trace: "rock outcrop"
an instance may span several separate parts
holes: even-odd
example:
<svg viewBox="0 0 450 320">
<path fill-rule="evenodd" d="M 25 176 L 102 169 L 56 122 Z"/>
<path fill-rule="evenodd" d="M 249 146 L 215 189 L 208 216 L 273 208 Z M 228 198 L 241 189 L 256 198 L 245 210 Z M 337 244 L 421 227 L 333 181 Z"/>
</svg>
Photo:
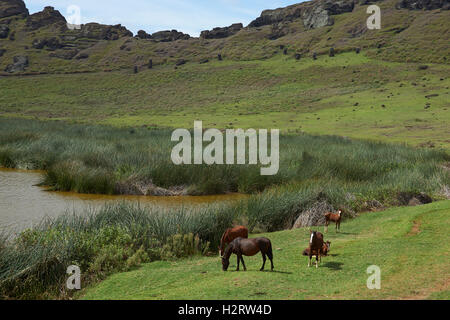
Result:
<svg viewBox="0 0 450 320">
<path fill-rule="evenodd" d="M 354 0 L 343 0 L 339 1 L 325 0 L 318 0 L 292 5 L 287 7 L 273 10 L 266 10 L 262 12 L 261 16 L 249 24 L 249 27 L 260 27 L 266 25 L 276 24 L 282 22 L 290 22 L 300 18 L 303 20 L 304 26 L 308 29 L 312 29 L 334 24 L 334 20 L 331 16 L 353 11 L 355 4 Z"/>
<path fill-rule="evenodd" d="M 90 39 L 103 40 L 117 40 L 122 37 L 132 37 L 133 33 L 124 27 L 120 24 L 112 26 L 95 23 L 89 23 L 81 26 L 81 32 L 80 30 L 81 35 L 85 37 Z"/>
<path fill-rule="evenodd" d="M 420 10 L 430 10 L 441 9 L 449 10 L 450 8 L 450 0 L 402 0 L 398 2 L 397 7 L 399 9 Z"/>
<path fill-rule="evenodd" d="M 237 33 L 242 29 L 243 29 L 243 24 L 241 23 L 237 23 L 235 24 L 230 25 L 232 26 L 224 27 L 219 27 L 215 28 L 212 30 L 208 30 L 202 31 L 200 37 L 204 39 L 215 39 L 226 38 L 231 36 Z"/>
<path fill-rule="evenodd" d="M 60 28 L 66 28 L 67 24 L 66 20 L 59 11 L 54 9 L 54 7 L 46 6 L 43 11 L 33 14 L 28 17 L 26 21 L 26 25 L 27 29 L 32 30 L 36 30 L 48 26 L 53 25 Z"/>
<path fill-rule="evenodd" d="M 26 7 L 24 1 L 20 0 L 0 0 L 0 19 L 2 18 L 20 15 L 23 17 L 27 17 L 29 14 L 29 12 Z"/>
<path fill-rule="evenodd" d="M 168 30 L 164 31 L 160 31 L 152 34 L 152 39 L 159 42 L 169 42 L 179 40 L 186 40 L 190 39 L 190 35 L 179 32 L 176 30 Z"/>
<path fill-rule="evenodd" d="M 15 56 L 13 62 L 13 64 L 11 64 L 6 67 L 5 71 L 9 73 L 21 72 L 25 71 L 26 67 L 28 67 L 29 63 L 28 58 L 27 56 Z"/>
<path fill-rule="evenodd" d="M 136 36 L 137 38 L 144 39 L 150 39 L 153 37 L 145 31 L 143 30 L 139 30 Z"/>
</svg>

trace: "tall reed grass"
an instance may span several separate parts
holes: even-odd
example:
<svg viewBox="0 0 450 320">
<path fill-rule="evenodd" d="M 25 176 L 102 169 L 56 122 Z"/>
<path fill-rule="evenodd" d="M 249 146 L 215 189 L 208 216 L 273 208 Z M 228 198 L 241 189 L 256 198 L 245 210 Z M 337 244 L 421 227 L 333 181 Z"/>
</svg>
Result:
<svg viewBox="0 0 450 320">
<path fill-rule="evenodd" d="M 119 128 L 27 120 L 0 119 L 0 165 L 12 168 L 42 169 L 47 171 L 44 183 L 57 190 L 85 193 L 118 194 L 140 192 L 135 185 L 152 185 L 163 188 L 185 189 L 189 194 L 216 194 L 230 192 L 257 193 L 273 186 L 292 185 L 307 185 L 319 188 L 330 185 L 353 189 L 379 197 L 398 191 L 413 191 L 436 192 L 440 185 L 448 185 L 449 175 L 440 166 L 450 160 L 450 155 L 442 150 L 417 149 L 406 146 L 355 140 L 332 136 L 313 136 L 305 134 L 282 136 L 280 142 L 280 172 L 275 176 L 261 176 L 259 166 L 241 165 L 188 165 L 176 166 L 170 161 L 171 150 L 175 144 L 170 141 L 171 132 L 167 130 L 154 130 L 146 128 Z"/>
</svg>

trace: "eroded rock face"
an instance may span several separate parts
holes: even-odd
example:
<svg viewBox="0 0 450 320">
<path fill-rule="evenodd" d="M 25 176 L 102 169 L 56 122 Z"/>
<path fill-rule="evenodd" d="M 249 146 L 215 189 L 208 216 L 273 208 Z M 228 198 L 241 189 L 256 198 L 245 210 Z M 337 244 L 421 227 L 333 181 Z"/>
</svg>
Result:
<svg viewBox="0 0 450 320">
<path fill-rule="evenodd" d="M 25 5 L 25 3 L 21 0 L 0 0 L 0 18 L 3 18 L 18 15 L 25 17 L 29 15 L 29 12 Z"/>
<path fill-rule="evenodd" d="M 28 67 L 29 63 L 28 58 L 27 56 L 15 56 L 13 60 L 14 63 L 9 65 L 6 67 L 5 71 L 9 73 L 21 72 L 25 71 L 26 67 Z"/>
<path fill-rule="evenodd" d="M 433 10 L 442 8 L 443 9 L 449 10 L 450 8 L 450 0 L 402 0 L 398 2 L 397 7 L 399 9 L 420 10 Z"/>
<path fill-rule="evenodd" d="M 63 28 L 66 28 L 67 24 L 66 20 L 59 11 L 50 6 L 45 7 L 43 11 L 30 15 L 27 19 L 26 23 L 26 27 L 30 30 L 36 30 L 40 28 L 52 25 Z"/>
<path fill-rule="evenodd" d="M 330 16 L 353 11 L 355 4 L 355 0 L 343 0 L 339 1 L 325 0 L 317 0 L 315 1 L 311 1 L 273 10 L 267 10 L 263 11 L 260 17 L 250 23 L 249 27 L 258 27 L 266 25 L 275 24 L 282 22 L 289 22 L 299 18 L 303 19 L 304 24 L 307 29 L 312 29 L 334 24 L 334 19 Z"/>
<path fill-rule="evenodd" d="M 176 30 L 167 30 L 165 31 L 160 31 L 152 34 L 152 39 L 156 41 L 163 42 L 167 42 L 179 40 L 186 40 L 190 39 L 190 35 L 179 32 Z"/>
<path fill-rule="evenodd" d="M 242 29 L 243 29 L 243 25 L 242 23 L 238 23 L 236 24 L 232 24 L 231 26 L 220 28 L 222 27 L 215 28 L 212 30 L 208 30 L 202 31 L 200 37 L 204 39 L 216 39 L 225 38 L 233 35 L 237 33 Z"/>
<path fill-rule="evenodd" d="M 301 15 L 305 28 L 310 29 L 321 28 L 319 27 L 329 26 L 334 24 L 334 20 L 332 16 L 348 12 L 352 12 L 355 6 L 355 2 L 351 0 L 334 1 L 328 0 L 323 1 L 318 1 L 314 2 L 312 6 L 306 6 Z"/>
<path fill-rule="evenodd" d="M 120 24 L 112 26 L 108 25 L 104 25 L 96 23 L 89 23 L 81 26 L 81 32 L 82 36 L 92 39 L 103 40 L 117 40 L 122 37 L 129 37 L 133 36 L 132 32 L 127 29 Z"/>
<path fill-rule="evenodd" d="M 267 25 L 274 24 L 285 21 L 291 21 L 300 18 L 304 5 L 300 4 L 296 4 L 284 8 L 280 8 L 272 10 L 266 10 L 262 12 L 261 16 L 256 19 L 249 24 L 249 27 L 259 27 Z"/>
</svg>

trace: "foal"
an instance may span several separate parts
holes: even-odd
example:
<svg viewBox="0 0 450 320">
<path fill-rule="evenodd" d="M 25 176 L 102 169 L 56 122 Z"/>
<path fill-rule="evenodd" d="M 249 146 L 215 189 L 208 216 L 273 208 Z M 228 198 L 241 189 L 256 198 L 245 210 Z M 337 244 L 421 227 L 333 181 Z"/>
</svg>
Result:
<svg viewBox="0 0 450 320">
<path fill-rule="evenodd" d="M 328 226 L 330 223 L 331 222 L 335 222 L 336 224 L 336 232 L 340 231 L 340 227 L 342 216 L 342 212 L 340 209 L 337 214 L 331 213 L 332 212 L 325 214 L 326 223 L 325 224 L 325 232 L 328 232 Z"/>
<path fill-rule="evenodd" d="M 251 239 L 237 238 L 230 243 L 225 250 L 222 260 L 223 271 L 227 271 L 229 266 L 229 259 L 233 253 L 237 255 L 237 271 L 239 271 L 240 262 L 242 262 L 245 271 L 247 270 L 242 256 L 253 256 L 260 252 L 261 252 L 263 259 L 263 264 L 260 271 L 264 271 L 266 260 L 266 255 L 270 259 L 271 265 L 271 272 L 274 268 L 273 262 L 273 258 L 272 245 L 270 240 L 266 238 L 257 238 Z"/>
</svg>

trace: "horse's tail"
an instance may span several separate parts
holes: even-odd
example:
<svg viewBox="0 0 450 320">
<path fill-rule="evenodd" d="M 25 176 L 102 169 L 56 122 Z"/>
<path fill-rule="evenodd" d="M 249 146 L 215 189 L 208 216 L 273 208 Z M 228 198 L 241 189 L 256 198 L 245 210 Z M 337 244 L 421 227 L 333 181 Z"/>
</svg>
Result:
<svg viewBox="0 0 450 320">
<path fill-rule="evenodd" d="M 270 240 L 269 239 L 268 250 L 268 254 L 267 254 L 270 259 L 273 259 L 273 255 L 272 244 Z"/>
</svg>

